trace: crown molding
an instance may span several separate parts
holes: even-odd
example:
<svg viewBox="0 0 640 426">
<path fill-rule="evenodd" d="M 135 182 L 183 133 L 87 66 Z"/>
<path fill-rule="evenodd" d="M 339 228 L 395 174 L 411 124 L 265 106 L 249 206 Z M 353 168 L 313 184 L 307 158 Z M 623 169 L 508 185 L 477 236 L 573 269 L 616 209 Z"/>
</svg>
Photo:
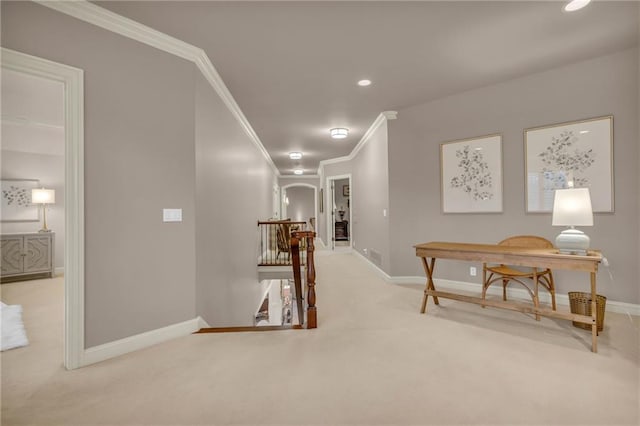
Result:
<svg viewBox="0 0 640 426">
<path fill-rule="evenodd" d="M 397 118 L 397 111 L 385 111 L 380 113 L 348 156 L 339 157 L 320 161 L 317 173 L 319 175 L 323 173 L 323 169 L 326 165 L 339 163 L 341 162 L 353 160 L 359 152 L 371 138 L 374 133 L 381 125 L 389 120 L 393 120 Z"/>
<path fill-rule="evenodd" d="M 194 63 L 208 82 L 220 97 L 226 106 L 240 124 L 253 143 L 263 155 L 277 177 L 281 174 L 272 159 L 215 68 L 203 49 L 192 45 L 142 24 L 131 19 L 127 18 L 84 0 L 64 1 L 54 1 L 32 0 L 39 4 L 91 24 L 158 49 Z"/>
</svg>

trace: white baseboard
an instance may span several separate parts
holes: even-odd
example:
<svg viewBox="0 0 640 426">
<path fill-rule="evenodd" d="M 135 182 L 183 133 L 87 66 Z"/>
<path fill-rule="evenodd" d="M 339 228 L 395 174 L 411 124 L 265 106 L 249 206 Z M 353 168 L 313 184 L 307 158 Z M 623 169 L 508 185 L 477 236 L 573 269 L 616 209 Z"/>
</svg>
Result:
<svg viewBox="0 0 640 426">
<path fill-rule="evenodd" d="M 55 276 L 59 276 L 64 275 L 64 267 L 56 267 L 54 270 L 54 272 Z"/>
<path fill-rule="evenodd" d="M 357 250 L 353 248 L 352 253 L 358 257 L 366 262 L 366 263 L 372 270 L 374 272 L 383 279 L 388 282 L 393 282 L 393 278 L 361 253 Z"/>
<path fill-rule="evenodd" d="M 352 251 L 361 259 L 365 261 L 367 265 L 383 279 L 392 284 L 402 284 L 419 285 L 424 286 L 427 278 L 419 276 L 401 276 L 393 277 L 389 275 L 356 250 Z M 434 283 L 438 288 L 443 289 L 471 292 L 478 294 L 482 293 L 482 285 L 479 283 L 474 283 L 435 278 Z M 634 304 L 607 299 L 606 306 L 606 311 L 640 316 L 640 304 Z M 517 288 L 512 286 L 507 288 L 507 297 L 514 300 L 531 301 L 529 294 L 525 289 Z M 569 306 L 569 299 L 567 294 L 556 293 L 556 302 L 558 305 Z M 500 285 L 489 287 L 487 294 L 492 295 L 502 296 L 502 289 Z M 540 301 L 547 304 L 551 304 L 551 298 L 549 292 L 543 291 L 539 294 Z"/>
<path fill-rule="evenodd" d="M 203 327 L 202 324 L 207 327 L 207 323 L 200 316 L 193 319 L 136 335 L 90 348 L 85 349 L 82 359 L 81 365 L 86 366 L 135 351 L 179 337 L 189 335 Z"/>
<path fill-rule="evenodd" d="M 199 316 L 195 319 L 197 319 L 198 325 L 198 330 L 204 328 L 211 328 L 211 326 L 201 317 Z"/>
</svg>

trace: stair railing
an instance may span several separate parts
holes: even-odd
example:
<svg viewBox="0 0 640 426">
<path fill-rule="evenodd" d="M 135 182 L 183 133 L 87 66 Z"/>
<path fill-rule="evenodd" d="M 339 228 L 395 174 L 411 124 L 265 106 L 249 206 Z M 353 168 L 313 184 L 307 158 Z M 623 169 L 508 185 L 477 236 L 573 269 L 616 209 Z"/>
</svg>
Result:
<svg viewBox="0 0 640 426">
<path fill-rule="evenodd" d="M 299 222 L 288 220 L 273 220 L 271 221 L 258 221 L 259 234 L 260 244 L 259 249 L 258 266 L 287 266 L 291 265 L 291 255 L 290 246 L 291 232 L 296 231 L 307 231 L 307 226 L 306 222 Z M 301 262 L 305 263 L 304 255 Z"/>
<path fill-rule="evenodd" d="M 294 231 L 291 236 L 291 250 L 295 289 L 297 302 L 298 314 L 300 325 L 302 325 L 304 320 L 304 313 L 302 301 L 302 284 L 300 254 L 301 241 L 306 247 L 306 266 L 305 270 L 306 274 L 305 285 L 307 293 L 307 305 L 306 309 L 307 319 L 307 329 L 317 328 L 317 315 L 315 285 L 316 274 L 314 260 L 314 237 L 317 235 L 312 231 Z"/>
</svg>

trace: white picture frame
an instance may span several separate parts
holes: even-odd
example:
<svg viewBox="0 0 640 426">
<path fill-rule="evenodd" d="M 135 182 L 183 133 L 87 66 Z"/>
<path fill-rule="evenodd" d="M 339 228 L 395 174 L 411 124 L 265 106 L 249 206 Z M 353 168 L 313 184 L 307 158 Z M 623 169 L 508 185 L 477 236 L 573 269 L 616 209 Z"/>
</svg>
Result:
<svg viewBox="0 0 640 426">
<path fill-rule="evenodd" d="M 502 213 L 503 206 L 502 136 L 498 134 L 440 143 L 441 183 L 441 204 L 443 213 Z"/>
<path fill-rule="evenodd" d="M 568 182 L 572 181 L 575 188 L 589 188 L 594 212 L 614 212 L 613 151 L 613 116 L 599 117 L 532 128 L 524 130 L 525 172 L 525 200 L 527 213 L 552 213 L 555 189 L 568 188 Z"/>
<path fill-rule="evenodd" d="M 0 222 L 37 222 L 40 220 L 39 213 L 39 206 L 31 203 L 31 190 L 38 187 L 39 180 L 31 179 L 0 179 Z"/>
</svg>

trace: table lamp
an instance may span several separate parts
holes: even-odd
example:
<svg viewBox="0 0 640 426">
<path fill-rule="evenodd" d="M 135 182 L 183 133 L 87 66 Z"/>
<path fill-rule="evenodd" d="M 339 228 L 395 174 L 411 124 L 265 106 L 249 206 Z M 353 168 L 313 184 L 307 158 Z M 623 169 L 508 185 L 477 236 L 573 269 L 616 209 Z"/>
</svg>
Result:
<svg viewBox="0 0 640 426">
<path fill-rule="evenodd" d="M 32 204 L 41 204 L 43 209 L 43 228 L 38 231 L 41 232 L 51 232 L 51 230 L 47 228 L 46 215 L 46 208 L 47 204 L 55 204 L 55 190 L 51 189 L 39 188 L 33 188 L 32 191 Z"/>
<path fill-rule="evenodd" d="M 593 215 L 590 194 L 588 188 L 569 188 L 567 189 L 557 189 L 555 192 L 553 208 L 552 226 L 568 226 L 569 228 L 561 232 L 556 238 L 555 243 L 560 253 L 565 254 L 586 255 L 589 247 L 590 241 L 589 237 L 581 231 L 574 228 L 576 226 L 593 226 Z"/>
</svg>

